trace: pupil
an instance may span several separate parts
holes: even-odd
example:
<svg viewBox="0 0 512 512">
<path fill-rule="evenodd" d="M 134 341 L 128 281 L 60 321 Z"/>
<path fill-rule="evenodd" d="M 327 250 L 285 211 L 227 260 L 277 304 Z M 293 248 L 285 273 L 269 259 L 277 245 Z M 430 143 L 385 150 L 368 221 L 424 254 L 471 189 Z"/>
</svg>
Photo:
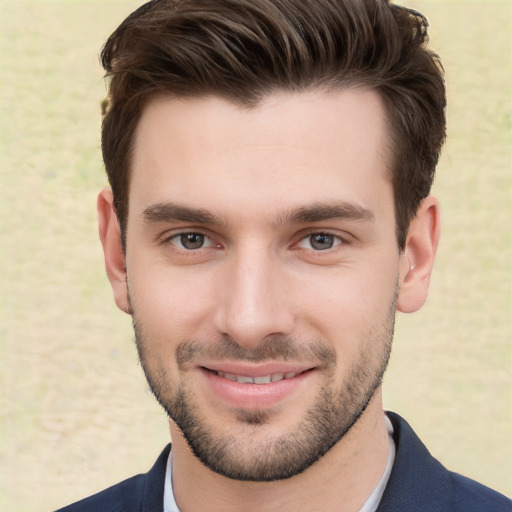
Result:
<svg viewBox="0 0 512 512">
<path fill-rule="evenodd" d="M 204 235 L 193 233 L 189 233 L 181 235 L 181 242 L 183 246 L 188 249 L 196 249 L 201 248 L 204 242 Z"/>
<path fill-rule="evenodd" d="M 310 237 L 311 245 L 314 249 L 318 250 L 322 250 L 329 249 L 333 247 L 334 241 L 333 236 L 325 234 L 315 234 Z"/>
</svg>

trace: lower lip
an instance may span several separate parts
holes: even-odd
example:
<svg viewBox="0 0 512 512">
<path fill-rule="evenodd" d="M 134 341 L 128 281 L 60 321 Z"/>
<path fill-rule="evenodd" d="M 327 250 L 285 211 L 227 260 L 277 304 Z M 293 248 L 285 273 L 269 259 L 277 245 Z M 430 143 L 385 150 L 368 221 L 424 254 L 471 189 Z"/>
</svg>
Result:
<svg viewBox="0 0 512 512">
<path fill-rule="evenodd" d="M 298 388 L 304 385 L 306 381 L 313 375 L 314 371 L 309 370 L 289 379 L 284 379 L 280 381 L 266 384 L 260 384 L 240 383 L 225 378 L 215 374 L 205 369 L 200 369 L 207 380 L 210 388 L 216 396 L 234 407 L 250 410 L 259 410 L 273 406 L 284 400 L 297 392 Z"/>
</svg>

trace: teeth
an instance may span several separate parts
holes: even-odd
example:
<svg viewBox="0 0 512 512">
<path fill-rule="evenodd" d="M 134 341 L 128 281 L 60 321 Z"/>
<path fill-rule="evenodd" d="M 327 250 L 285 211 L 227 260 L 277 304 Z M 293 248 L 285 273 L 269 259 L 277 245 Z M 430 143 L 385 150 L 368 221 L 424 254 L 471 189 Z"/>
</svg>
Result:
<svg viewBox="0 0 512 512">
<path fill-rule="evenodd" d="M 254 383 L 257 384 L 266 384 L 271 382 L 271 377 L 269 374 L 268 376 L 256 377 L 254 377 Z"/>
<path fill-rule="evenodd" d="M 242 376 L 237 376 L 237 382 L 240 383 L 254 383 L 254 381 L 252 377 Z"/>
<path fill-rule="evenodd" d="M 228 373 L 220 371 L 215 372 L 220 376 L 232 381 L 235 381 L 239 383 L 262 384 L 267 384 L 280 381 L 284 379 L 289 379 L 293 378 L 301 372 L 278 373 L 264 376 L 254 377 L 245 376 Z"/>
</svg>

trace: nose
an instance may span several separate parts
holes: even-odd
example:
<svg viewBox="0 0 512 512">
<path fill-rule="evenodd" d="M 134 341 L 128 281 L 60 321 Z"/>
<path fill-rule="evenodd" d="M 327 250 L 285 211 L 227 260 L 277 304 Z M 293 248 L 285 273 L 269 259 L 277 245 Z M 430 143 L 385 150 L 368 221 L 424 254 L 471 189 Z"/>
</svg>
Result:
<svg viewBox="0 0 512 512">
<path fill-rule="evenodd" d="M 214 316 L 214 327 L 220 333 L 228 336 L 240 345 L 249 348 L 255 347 L 271 335 L 290 335 L 294 325 L 294 317 L 291 305 L 290 297 L 287 297 L 285 282 L 282 270 L 271 254 L 257 254 L 253 250 L 251 255 L 235 255 L 222 271 L 218 285 L 218 299 Z"/>
</svg>

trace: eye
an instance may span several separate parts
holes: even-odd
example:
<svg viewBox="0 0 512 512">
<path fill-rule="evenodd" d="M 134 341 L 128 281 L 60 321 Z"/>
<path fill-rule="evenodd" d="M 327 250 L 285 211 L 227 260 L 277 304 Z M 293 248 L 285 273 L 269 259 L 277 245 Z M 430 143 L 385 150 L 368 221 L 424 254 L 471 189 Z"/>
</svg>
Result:
<svg viewBox="0 0 512 512">
<path fill-rule="evenodd" d="M 191 232 L 186 232 L 184 233 L 179 233 L 171 237 L 169 240 L 172 244 L 177 246 L 181 249 L 186 249 L 184 250 L 190 251 L 212 246 L 213 242 L 205 235 L 201 233 Z"/>
<path fill-rule="evenodd" d="M 341 238 L 337 236 L 327 233 L 312 233 L 306 237 L 301 240 L 297 246 L 303 249 L 312 249 L 317 251 L 328 250 L 334 247 L 339 245 L 343 242 Z"/>
</svg>

